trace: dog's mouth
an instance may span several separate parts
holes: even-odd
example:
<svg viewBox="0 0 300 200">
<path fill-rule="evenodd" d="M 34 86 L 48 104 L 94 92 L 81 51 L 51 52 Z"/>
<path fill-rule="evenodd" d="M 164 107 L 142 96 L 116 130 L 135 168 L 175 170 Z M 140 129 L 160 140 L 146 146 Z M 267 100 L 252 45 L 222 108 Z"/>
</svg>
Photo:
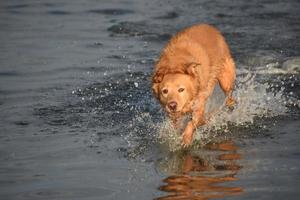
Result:
<svg viewBox="0 0 300 200">
<path fill-rule="evenodd" d="M 180 114 L 181 112 L 181 110 L 177 110 L 176 108 L 176 110 L 172 110 L 167 107 L 164 109 L 166 110 L 168 114 L 177 115 L 175 114 Z"/>
</svg>

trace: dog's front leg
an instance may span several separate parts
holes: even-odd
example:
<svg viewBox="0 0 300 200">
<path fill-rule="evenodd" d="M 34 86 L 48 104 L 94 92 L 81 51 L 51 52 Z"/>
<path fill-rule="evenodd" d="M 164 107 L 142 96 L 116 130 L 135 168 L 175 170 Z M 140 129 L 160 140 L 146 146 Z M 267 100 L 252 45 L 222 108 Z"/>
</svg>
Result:
<svg viewBox="0 0 300 200">
<path fill-rule="evenodd" d="M 193 137 L 194 132 L 196 128 L 192 120 L 190 121 L 189 121 L 183 133 L 182 138 L 183 136 L 182 141 L 182 145 L 185 147 L 189 146 L 191 144 Z"/>
<path fill-rule="evenodd" d="M 201 117 L 195 117 L 198 119 L 193 119 L 190 121 L 188 123 L 183 133 L 182 145 L 185 146 L 185 147 L 190 145 L 193 139 L 193 136 L 195 131 L 197 127 L 205 124 L 206 122 L 204 118 L 203 114 L 201 114 Z"/>
<path fill-rule="evenodd" d="M 197 127 L 205 124 L 206 123 L 204 115 L 206 99 L 207 99 L 206 95 L 202 95 L 200 94 L 198 99 L 194 106 L 192 114 L 192 120 L 188 122 L 188 123 L 184 131 L 182 137 L 183 135 L 182 145 L 184 146 L 188 146 L 191 144 L 193 137 L 195 131 Z"/>
</svg>

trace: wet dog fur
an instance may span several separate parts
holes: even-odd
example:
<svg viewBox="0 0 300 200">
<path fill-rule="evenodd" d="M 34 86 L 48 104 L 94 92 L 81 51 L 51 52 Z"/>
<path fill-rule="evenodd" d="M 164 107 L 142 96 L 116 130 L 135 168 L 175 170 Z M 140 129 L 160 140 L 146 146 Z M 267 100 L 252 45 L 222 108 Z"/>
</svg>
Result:
<svg viewBox="0 0 300 200">
<path fill-rule="evenodd" d="M 205 112 L 205 106 L 209 96 L 212 94 L 215 84 L 218 82 L 226 97 L 225 104 L 231 108 L 236 103 L 232 96 L 232 92 L 234 87 L 235 75 L 235 65 L 227 44 L 223 36 L 217 29 L 210 25 L 204 24 L 200 24 L 184 29 L 171 38 L 162 51 L 159 59 L 156 64 L 152 78 L 152 90 L 154 95 L 158 100 L 170 118 L 173 122 L 175 128 L 177 129 L 184 115 L 188 113 L 192 114 L 191 120 L 187 124 L 183 132 L 183 139 L 182 144 L 186 146 L 190 145 L 196 128 L 206 123 Z"/>
</svg>

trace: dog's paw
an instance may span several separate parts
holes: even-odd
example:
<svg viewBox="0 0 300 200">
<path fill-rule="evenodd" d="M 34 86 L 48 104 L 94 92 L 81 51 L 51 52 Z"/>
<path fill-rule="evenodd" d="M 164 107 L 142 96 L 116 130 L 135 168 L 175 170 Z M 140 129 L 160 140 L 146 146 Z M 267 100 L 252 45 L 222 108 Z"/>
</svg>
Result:
<svg viewBox="0 0 300 200">
<path fill-rule="evenodd" d="M 232 112 L 233 111 L 236 104 L 237 104 L 236 100 L 234 100 L 234 99 L 230 97 L 230 99 L 229 97 L 226 101 L 226 105 L 229 111 Z"/>
</svg>

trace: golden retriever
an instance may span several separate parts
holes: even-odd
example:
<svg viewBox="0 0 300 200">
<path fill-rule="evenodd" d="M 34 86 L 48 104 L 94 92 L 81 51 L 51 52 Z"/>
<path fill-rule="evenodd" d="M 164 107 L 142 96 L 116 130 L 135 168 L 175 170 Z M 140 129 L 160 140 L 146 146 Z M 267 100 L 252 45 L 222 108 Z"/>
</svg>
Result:
<svg viewBox="0 0 300 200">
<path fill-rule="evenodd" d="M 192 118 L 187 124 L 183 132 L 183 139 L 182 144 L 186 146 L 190 145 L 192 141 L 195 129 L 199 126 L 206 123 L 205 112 L 205 107 L 207 99 L 211 95 L 215 85 L 218 82 L 226 97 L 226 105 L 232 109 L 234 104 L 236 103 L 232 96 L 232 92 L 234 87 L 235 75 L 235 65 L 227 44 L 223 36 L 217 29 L 210 25 L 204 24 L 200 24 L 184 29 L 171 38 L 163 50 L 157 63 L 152 78 L 152 90 L 154 95 L 159 101 L 177 129 L 184 115 L 188 113 L 192 113 Z"/>
</svg>

